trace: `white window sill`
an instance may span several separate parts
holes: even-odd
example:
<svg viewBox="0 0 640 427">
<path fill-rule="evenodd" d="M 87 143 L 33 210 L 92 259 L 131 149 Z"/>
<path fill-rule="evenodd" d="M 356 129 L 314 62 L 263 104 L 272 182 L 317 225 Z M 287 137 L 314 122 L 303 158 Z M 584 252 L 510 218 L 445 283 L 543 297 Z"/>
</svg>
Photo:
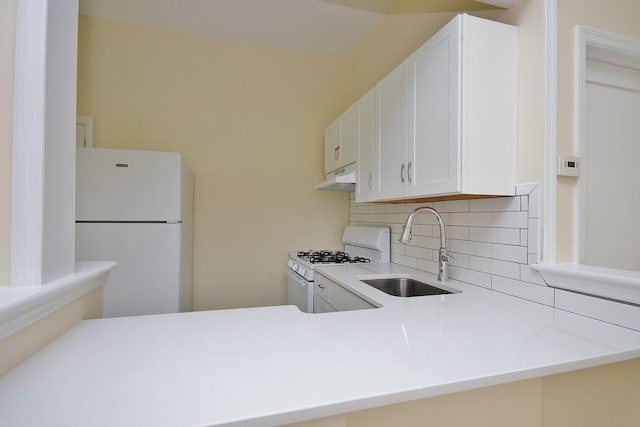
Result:
<svg viewBox="0 0 640 427">
<path fill-rule="evenodd" d="M 552 287 L 610 299 L 618 301 L 640 305 L 640 272 L 622 270 L 579 264 L 533 264 L 531 268 L 539 272 L 546 283 Z"/>
<path fill-rule="evenodd" d="M 41 286 L 23 287 L 0 286 L 0 340 L 18 331 L 35 322 L 99 287 L 105 283 L 109 273 L 117 264 L 110 261 L 99 262 L 80 262 L 76 264 L 75 273 L 66 276 Z"/>
</svg>

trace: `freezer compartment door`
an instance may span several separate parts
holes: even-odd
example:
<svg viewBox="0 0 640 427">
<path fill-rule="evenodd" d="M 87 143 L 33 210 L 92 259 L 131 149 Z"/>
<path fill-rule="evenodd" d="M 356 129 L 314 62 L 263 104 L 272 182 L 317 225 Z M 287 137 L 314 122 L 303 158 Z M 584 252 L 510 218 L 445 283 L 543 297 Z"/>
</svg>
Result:
<svg viewBox="0 0 640 427">
<path fill-rule="evenodd" d="M 181 224 L 78 223 L 76 227 L 76 256 L 79 261 L 110 260 L 117 262 L 117 267 L 111 272 L 105 285 L 103 301 L 104 317 L 114 317 L 179 312 L 180 306 L 181 286 L 191 286 L 191 283 L 180 283 Z"/>
<path fill-rule="evenodd" d="M 92 221 L 152 221 L 181 220 L 181 181 L 183 164 L 181 153 L 175 153 L 92 148 L 78 148 L 76 163 L 76 219 Z"/>
</svg>

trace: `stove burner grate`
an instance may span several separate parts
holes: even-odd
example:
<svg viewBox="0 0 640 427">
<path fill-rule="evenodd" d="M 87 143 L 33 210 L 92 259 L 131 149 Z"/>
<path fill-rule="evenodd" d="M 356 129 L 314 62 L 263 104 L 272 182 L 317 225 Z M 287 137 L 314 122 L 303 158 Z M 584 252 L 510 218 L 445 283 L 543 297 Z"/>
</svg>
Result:
<svg viewBox="0 0 640 427">
<path fill-rule="evenodd" d="M 370 259 L 362 257 L 351 257 L 348 253 L 341 251 L 326 251 L 328 250 L 314 251 L 298 251 L 297 256 L 308 261 L 313 264 L 332 264 L 355 263 L 370 263 Z"/>
</svg>

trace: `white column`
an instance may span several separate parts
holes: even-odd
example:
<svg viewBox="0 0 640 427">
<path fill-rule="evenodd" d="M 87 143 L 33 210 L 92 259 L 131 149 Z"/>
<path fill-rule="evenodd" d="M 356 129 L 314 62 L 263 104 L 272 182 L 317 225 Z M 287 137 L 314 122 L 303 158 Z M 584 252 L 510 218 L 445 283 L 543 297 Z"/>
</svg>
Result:
<svg viewBox="0 0 640 427">
<path fill-rule="evenodd" d="M 12 286 L 27 286 L 40 285 L 72 273 L 74 268 L 75 168 L 76 63 L 77 44 L 78 0 L 17 0 L 13 151 L 12 194 Z"/>
</svg>

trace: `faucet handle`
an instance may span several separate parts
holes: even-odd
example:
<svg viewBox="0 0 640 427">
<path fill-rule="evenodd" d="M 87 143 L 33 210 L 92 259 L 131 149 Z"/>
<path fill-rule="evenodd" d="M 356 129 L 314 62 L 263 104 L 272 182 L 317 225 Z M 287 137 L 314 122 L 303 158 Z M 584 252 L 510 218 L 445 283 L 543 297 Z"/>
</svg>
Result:
<svg viewBox="0 0 640 427">
<path fill-rule="evenodd" d="M 453 256 L 450 255 L 445 247 L 441 247 L 443 248 L 440 248 L 439 258 L 441 262 L 449 263 L 453 260 Z"/>
</svg>

